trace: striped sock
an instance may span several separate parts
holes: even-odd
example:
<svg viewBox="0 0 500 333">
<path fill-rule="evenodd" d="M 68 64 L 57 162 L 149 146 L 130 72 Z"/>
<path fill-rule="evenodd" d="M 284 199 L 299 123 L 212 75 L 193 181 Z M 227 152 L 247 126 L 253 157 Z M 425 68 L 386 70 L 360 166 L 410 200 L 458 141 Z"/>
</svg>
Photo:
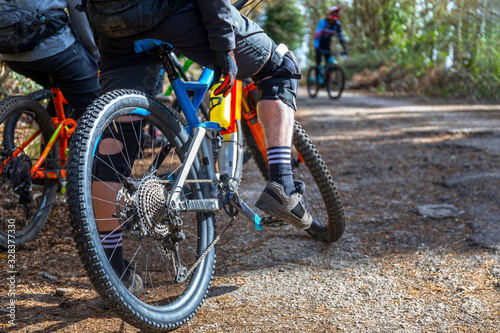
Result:
<svg viewBox="0 0 500 333">
<path fill-rule="evenodd" d="M 122 244 L 123 236 L 121 230 L 115 230 L 113 231 L 99 231 L 100 238 L 105 253 L 113 269 L 117 275 L 125 281 L 127 280 L 129 272 L 124 273 L 126 269 L 126 264 L 123 257 L 123 249 Z"/>
<path fill-rule="evenodd" d="M 269 166 L 270 176 L 270 180 L 279 184 L 283 186 L 285 194 L 289 196 L 295 189 L 293 179 L 293 175 L 290 162 L 291 158 L 291 148 L 284 146 L 275 146 L 267 149 L 268 160 Z"/>
</svg>

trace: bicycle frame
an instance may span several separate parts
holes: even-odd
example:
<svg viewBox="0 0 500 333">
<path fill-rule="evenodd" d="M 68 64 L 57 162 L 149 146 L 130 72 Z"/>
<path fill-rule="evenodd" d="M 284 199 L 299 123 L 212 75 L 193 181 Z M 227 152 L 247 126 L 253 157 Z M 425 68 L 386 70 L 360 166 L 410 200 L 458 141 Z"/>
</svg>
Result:
<svg viewBox="0 0 500 333">
<path fill-rule="evenodd" d="M 48 156 L 48 155 L 57 140 L 59 144 L 59 153 L 60 165 L 61 167 L 66 163 L 68 151 L 68 141 L 72 134 L 76 128 L 76 121 L 70 118 L 66 118 L 63 105 L 68 104 L 64 97 L 58 88 L 51 88 L 52 96 L 56 112 L 56 117 L 52 117 L 52 122 L 55 128 L 55 130 L 43 151 L 38 159 L 32 167 L 30 171 L 31 177 L 34 179 L 62 179 L 66 177 L 66 170 L 62 169 L 56 170 L 48 170 L 43 167 L 42 166 Z M 37 129 L 22 143 L 4 163 L 5 164 L 9 163 L 11 159 L 15 158 L 34 140 L 41 134 L 40 129 Z"/>
<path fill-rule="evenodd" d="M 170 44 L 155 40 L 148 39 L 134 42 L 135 52 L 150 52 L 158 56 L 164 65 L 170 83 L 188 123 L 188 132 L 193 138 L 185 161 L 180 170 L 167 200 L 166 206 L 173 211 L 189 209 L 180 202 L 182 190 L 194 161 L 198 154 L 209 161 L 213 161 L 212 146 L 212 141 L 219 134 L 224 137 L 238 135 L 236 122 L 241 119 L 241 82 L 236 83 L 233 87 L 231 92 L 235 98 L 232 98 L 231 113 L 231 125 L 223 131 L 219 123 L 209 121 L 200 123 L 196 111 L 199 106 L 213 79 L 213 71 L 205 67 L 198 81 L 183 81 L 175 67 L 175 62 L 171 53 L 173 48 Z M 236 193 L 231 193 L 229 200 L 234 208 L 241 212 L 254 223 L 257 229 L 262 229 L 261 220 L 245 203 L 240 200 Z M 219 198 L 205 199 L 196 205 L 199 212 L 204 210 L 211 211 L 220 209 Z M 213 181 L 220 182 L 215 172 L 215 166 L 211 163 L 212 167 L 208 168 L 208 178 Z M 189 97 L 188 91 L 194 92 L 192 98 Z"/>
</svg>

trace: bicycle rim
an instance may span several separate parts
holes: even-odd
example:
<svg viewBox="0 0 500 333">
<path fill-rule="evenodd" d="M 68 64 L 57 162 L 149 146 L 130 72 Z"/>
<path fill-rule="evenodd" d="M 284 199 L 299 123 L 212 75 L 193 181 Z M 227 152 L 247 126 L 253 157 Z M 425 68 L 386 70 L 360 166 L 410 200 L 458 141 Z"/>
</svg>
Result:
<svg viewBox="0 0 500 333">
<path fill-rule="evenodd" d="M 345 74 L 342 68 L 338 66 L 334 65 L 329 71 L 327 86 L 328 95 L 332 99 L 337 99 L 340 97 L 345 85 Z"/>
<path fill-rule="evenodd" d="M 318 71 L 316 67 L 313 67 L 309 69 L 307 80 L 307 90 L 310 97 L 316 97 L 320 87 L 320 85 L 318 82 Z"/>
<path fill-rule="evenodd" d="M 57 187 L 57 180 L 41 179 L 32 180 L 30 170 L 40 156 L 54 130 L 49 116 L 45 109 L 36 101 L 27 97 L 22 96 L 8 98 L 0 103 L 0 157 L 1 165 L 0 190 L 2 194 L 0 198 L 0 207 L 2 207 L 2 218 L 0 222 L 0 246 L 6 249 L 9 244 L 21 245 L 33 240 L 40 232 L 49 214 L 55 198 Z M 56 169 L 58 164 L 56 158 L 58 150 L 57 143 L 51 150 L 41 168 Z M 28 138 L 39 131 L 32 141 L 28 143 Z M 25 143 L 24 149 L 16 149 L 20 147 Z"/>
<path fill-rule="evenodd" d="M 80 256 L 95 288 L 112 310 L 124 320 L 137 327 L 149 331 L 169 331 L 183 324 L 195 314 L 205 298 L 212 279 L 215 257 L 215 250 L 206 251 L 206 255 L 192 273 L 183 280 L 178 278 L 192 268 L 214 238 L 214 215 L 210 213 L 185 213 L 171 214 L 165 208 L 165 201 L 181 165 L 185 158 L 190 139 L 180 122 L 162 105 L 142 93 L 129 90 L 119 90 L 104 95 L 94 102 L 82 118 L 71 142 L 68 181 L 74 232 Z M 123 256 L 127 261 L 127 270 L 141 278 L 144 292 L 138 295 L 128 290 L 122 276 L 111 267 L 109 260 L 104 251 L 96 226 L 112 216 L 97 215 L 98 206 L 107 198 L 97 188 L 112 185 L 108 192 L 113 199 L 106 202 L 114 208 L 123 236 Z M 140 130 L 129 135 L 137 141 L 137 154 L 125 147 L 120 153 L 139 156 L 131 166 L 131 175 L 126 175 L 115 167 L 119 177 L 125 177 L 121 184 L 112 184 L 93 172 L 91 167 L 100 157 L 103 140 L 122 141 L 121 127 L 125 121 L 134 121 Z M 198 199 L 208 196 L 209 186 L 194 182 L 183 186 L 181 198 Z M 193 180 L 205 177 L 201 163 L 196 158 L 188 179 Z M 158 129 L 158 136 L 148 143 L 141 129 L 150 127 Z M 111 138 L 101 134 L 107 129 L 113 134 Z M 180 229 L 184 232 L 184 240 L 174 241 L 181 238 Z"/>
</svg>

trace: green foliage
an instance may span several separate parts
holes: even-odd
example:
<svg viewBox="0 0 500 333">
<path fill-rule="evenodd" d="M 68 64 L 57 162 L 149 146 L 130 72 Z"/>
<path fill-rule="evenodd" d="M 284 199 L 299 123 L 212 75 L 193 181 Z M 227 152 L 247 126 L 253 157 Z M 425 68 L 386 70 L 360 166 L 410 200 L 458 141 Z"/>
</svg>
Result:
<svg viewBox="0 0 500 333">
<path fill-rule="evenodd" d="M 324 1 L 306 0 L 302 3 L 307 7 L 307 20 L 311 50 L 315 27 L 320 19 L 324 17 L 327 8 L 333 4 L 341 7 L 340 17 L 345 35 L 349 37 L 349 60 L 345 65 L 350 73 L 361 72 L 364 68 L 373 70 L 383 65 L 388 68 L 391 78 L 400 84 L 389 84 L 387 80 L 381 83 L 387 85 L 380 89 L 439 95 L 496 99 L 500 99 L 500 0 L 340 0 L 336 2 Z M 310 58 L 315 57 L 311 51 Z"/>
<path fill-rule="evenodd" d="M 302 46 L 305 32 L 305 19 L 298 6 L 297 0 L 279 0 L 271 3 L 266 6 L 265 15 L 262 25 L 262 27 L 267 34 L 277 43 L 285 43 L 291 50 L 295 50 Z"/>
<path fill-rule="evenodd" d="M 25 95 L 38 90 L 42 89 L 44 88 L 37 84 L 33 81 L 15 72 L 10 71 L 0 87 L 0 100 L 10 95 Z"/>
</svg>

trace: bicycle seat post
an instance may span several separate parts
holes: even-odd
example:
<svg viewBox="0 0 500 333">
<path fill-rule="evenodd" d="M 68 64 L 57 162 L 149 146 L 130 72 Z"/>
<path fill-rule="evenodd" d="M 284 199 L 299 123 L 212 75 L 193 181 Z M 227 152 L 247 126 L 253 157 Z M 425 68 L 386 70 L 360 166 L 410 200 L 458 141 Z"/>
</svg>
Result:
<svg viewBox="0 0 500 333">
<path fill-rule="evenodd" d="M 175 80 L 179 78 L 179 74 L 178 73 L 175 66 L 175 59 L 173 58 L 171 53 L 173 49 L 172 47 L 164 45 L 159 45 L 156 49 L 152 50 L 152 53 L 159 57 L 167 73 L 169 81 L 173 82 Z"/>
</svg>

